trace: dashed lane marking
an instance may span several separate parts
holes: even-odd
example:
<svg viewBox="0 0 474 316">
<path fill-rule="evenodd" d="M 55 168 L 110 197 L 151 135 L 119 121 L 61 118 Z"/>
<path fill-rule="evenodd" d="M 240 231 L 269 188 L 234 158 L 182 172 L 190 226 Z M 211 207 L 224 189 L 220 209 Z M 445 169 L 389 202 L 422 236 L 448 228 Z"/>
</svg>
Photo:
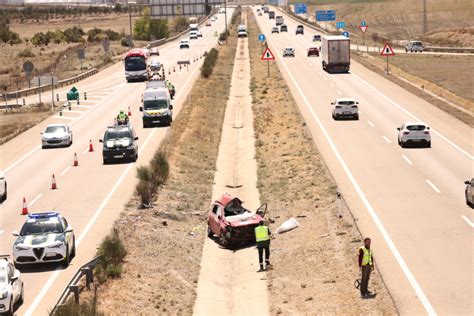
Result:
<svg viewBox="0 0 474 316">
<path fill-rule="evenodd" d="M 402 154 L 402 158 L 410 165 L 414 164 L 408 159 L 408 157 L 406 155 Z"/>
<path fill-rule="evenodd" d="M 428 179 L 425 180 L 428 185 L 437 193 L 440 193 L 441 191 Z"/>
<path fill-rule="evenodd" d="M 386 136 L 382 136 L 382 137 L 387 143 L 391 143 L 391 142 Z"/>
</svg>

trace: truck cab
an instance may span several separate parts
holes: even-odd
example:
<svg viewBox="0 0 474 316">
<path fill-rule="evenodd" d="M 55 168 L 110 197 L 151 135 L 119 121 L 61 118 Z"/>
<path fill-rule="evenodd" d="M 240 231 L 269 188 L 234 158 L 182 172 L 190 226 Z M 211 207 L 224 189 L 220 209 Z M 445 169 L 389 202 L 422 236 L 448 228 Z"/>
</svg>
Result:
<svg viewBox="0 0 474 316">
<path fill-rule="evenodd" d="M 154 125 L 161 125 L 170 126 L 173 118 L 172 113 L 173 107 L 171 97 L 165 81 L 149 81 L 143 94 L 143 98 L 142 100 L 143 104 L 140 108 L 140 111 L 144 113 L 142 119 L 144 128 Z"/>
</svg>

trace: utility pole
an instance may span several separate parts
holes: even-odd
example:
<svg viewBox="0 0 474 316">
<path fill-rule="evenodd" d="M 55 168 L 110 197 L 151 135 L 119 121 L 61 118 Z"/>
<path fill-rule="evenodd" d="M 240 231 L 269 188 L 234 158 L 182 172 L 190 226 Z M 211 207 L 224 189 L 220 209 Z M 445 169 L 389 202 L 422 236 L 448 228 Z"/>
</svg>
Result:
<svg viewBox="0 0 474 316">
<path fill-rule="evenodd" d="M 129 29 L 130 39 L 128 45 L 129 43 L 129 49 L 133 48 L 132 47 L 132 20 L 131 11 L 131 7 L 128 1 L 128 0 L 126 2 L 127 4 L 129 16 Z"/>
<path fill-rule="evenodd" d="M 426 5 L 427 0 L 423 0 L 423 35 L 427 36 L 426 35 L 428 31 L 427 18 L 427 3 Z"/>
<path fill-rule="evenodd" d="M 226 3 L 227 5 L 227 0 L 224 1 L 224 5 L 225 13 L 224 11 L 225 17 L 225 31 L 226 37 L 225 35 L 226 45 L 227 43 L 227 38 L 229 34 L 228 35 L 227 22 L 227 8 Z"/>
</svg>

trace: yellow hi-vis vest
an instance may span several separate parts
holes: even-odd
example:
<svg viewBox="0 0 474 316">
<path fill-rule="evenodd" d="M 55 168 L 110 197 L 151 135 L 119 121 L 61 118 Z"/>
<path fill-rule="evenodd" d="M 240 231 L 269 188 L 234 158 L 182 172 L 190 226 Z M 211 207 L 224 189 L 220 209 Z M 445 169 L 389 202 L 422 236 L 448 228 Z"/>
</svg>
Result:
<svg viewBox="0 0 474 316">
<path fill-rule="evenodd" d="M 255 228 L 255 230 L 256 242 L 260 242 L 270 240 L 268 227 L 264 226 L 259 226 Z"/>
<path fill-rule="evenodd" d="M 359 249 L 363 250 L 364 256 L 363 254 L 362 264 L 363 266 L 368 265 L 372 265 L 372 254 L 371 249 L 367 249 L 365 246 L 361 246 Z"/>
</svg>

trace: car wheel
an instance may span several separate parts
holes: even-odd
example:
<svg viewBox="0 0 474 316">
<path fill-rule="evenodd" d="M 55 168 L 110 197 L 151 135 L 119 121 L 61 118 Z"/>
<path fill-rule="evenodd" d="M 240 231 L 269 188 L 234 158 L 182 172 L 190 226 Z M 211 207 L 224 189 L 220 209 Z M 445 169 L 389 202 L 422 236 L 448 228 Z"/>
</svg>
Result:
<svg viewBox="0 0 474 316">
<path fill-rule="evenodd" d="M 105 166 L 108 162 L 109 161 L 105 158 L 103 158 L 103 163 Z"/>
<path fill-rule="evenodd" d="M 76 250 L 75 241 L 75 237 L 73 237 L 73 247 L 71 253 L 71 257 L 75 257 L 76 255 Z"/>
<path fill-rule="evenodd" d="M 208 224 L 207 231 L 207 235 L 210 239 L 211 238 L 215 235 L 214 234 L 211 229 L 209 225 Z"/>
<path fill-rule="evenodd" d="M 0 202 L 3 202 L 7 200 L 7 185 L 5 182 L 4 193 L 1 199 L 0 198 Z"/>
<path fill-rule="evenodd" d="M 356 114 L 354 117 L 355 120 L 359 120 L 359 114 Z"/>
<path fill-rule="evenodd" d="M 222 245 L 220 246 L 227 247 L 229 245 L 229 241 L 226 237 L 224 232 L 221 231 L 220 235 L 219 233 L 219 243 Z"/>
<path fill-rule="evenodd" d="M 334 116 L 334 120 L 339 120 L 339 117 L 336 113 Z"/>
<path fill-rule="evenodd" d="M 63 261 L 62 264 L 63 267 L 67 268 L 69 266 L 70 260 L 69 248 L 67 246 L 66 251 L 66 256 Z"/>
<path fill-rule="evenodd" d="M 427 148 L 431 148 L 431 142 L 430 140 L 427 144 L 426 148 L 427 146 Z"/>
<path fill-rule="evenodd" d="M 405 142 L 401 141 L 400 142 L 400 146 L 403 148 L 407 147 L 406 146 Z"/>
<path fill-rule="evenodd" d="M 69 146 L 71 146 L 73 143 L 73 138 L 71 135 Z"/>
<path fill-rule="evenodd" d="M 20 297 L 18 300 L 18 304 L 21 305 L 23 304 L 24 300 L 24 284 L 22 284 L 22 288 L 21 292 Z"/>
<path fill-rule="evenodd" d="M 14 300 L 12 295 L 10 301 L 10 302 L 9 306 L 10 305 L 9 309 L 7 313 L 4 314 L 6 315 L 11 315 L 13 316 L 14 314 Z"/>
</svg>

